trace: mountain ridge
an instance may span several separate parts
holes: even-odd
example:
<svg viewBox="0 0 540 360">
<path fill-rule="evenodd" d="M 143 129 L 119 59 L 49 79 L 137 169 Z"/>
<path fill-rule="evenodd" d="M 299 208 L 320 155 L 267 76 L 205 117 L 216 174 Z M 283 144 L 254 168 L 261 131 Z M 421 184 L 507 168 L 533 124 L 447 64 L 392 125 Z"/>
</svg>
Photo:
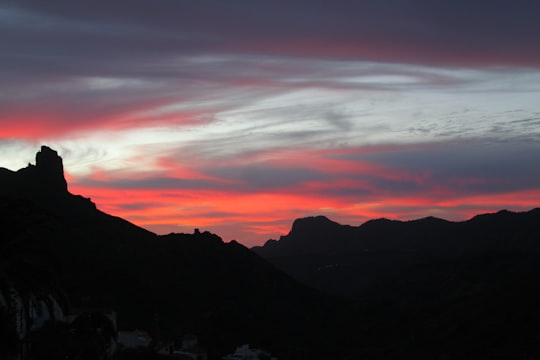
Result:
<svg viewBox="0 0 540 360">
<path fill-rule="evenodd" d="M 46 266 L 43 274 L 55 273 L 57 282 L 68 293 L 72 306 L 108 306 L 118 311 L 118 323 L 122 328 L 146 328 L 156 338 L 169 339 L 194 332 L 208 349 L 210 359 L 229 353 L 240 343 L 249 342 L 265 347 L 282 359 L 479 358 L 512 357 L 517 349 L 528 358 L 540 358 L 537 326 L 540 315 L 540 208 L 517 214 L 503 210 L 493 214 L 482 214 L 462 222 L 451 222 L 431 217 L 404 222 L 385 219 L 371 220 L 357 227 L 339 224 L 323 216 L 295 220 L 290 233 L 266 244 L 275 254 L 259 254 L 236 242 L 225 243 L 219 236 L 206 231 L 183 234 L 156 235 L 125 220 L 102 212 L 87 198 L 69 193 L 59 176 L 63 173 L 57 152 L 42 148 L 39 163 L 15 172 L 0 167 L 0 246 L 17 243 Z"/>
<path fill-rule="evenodd" d="M 449 220 L 429 215 L 421 218 L 406 220 L 384 218 L 386 217 L 370 219 L 359 225 L 342 224 L 332 220 L 324 215 L 309 216 L 298 218 L 294 220 L 291 229 L 287 235 L 283 235 L 278 239 L 269 239 L 262 245 L 253 246 L 252 249 L 258 250 L 265 247 L 268 243 L 273 244 L 283 240 L 287 241 L 291 235 L 298 236 L 304 236 L 309 234 L 298 234 L 306 229 L 313 230 L 328 229 L 330 223 L 334 228 L 343 227 L 351 228 L 376 227 L 385 224 L 408 224 L 412 223 L 421 224 L 460 224 L 477 221 L 481 221 L 485 218 L 489 218 L 495 216 L 510 216 L 529 213 L 533 213 L 540 211 L 540 207 L 522 211 L 512 211 L 505 209 L 498 210 L 498 211 L 476 214 L 465 220 Z"/>
<path fill-rule="evenodd" d="M 527 251 L 540 252 L 540 208 L 535 208 L 528 211 L 516 212 L 501 210 L 493 213 L 479 214 L 463 221 L 450 221 L 429 216 L 419 219 L 404 221 L 384 219 L 369 220 L 358 226 L 342 225 L 323 217 L 311 217 L 295 220 L 291 231 L 277 240 L 269 240 L 262 246 L 251 249 L 300 281 L 326 291 L 352 296 L 356 296 L 371 284 L 393 275 L 415 264 L 445 260 L 480 251 Z M 311 224 L 308 226 L 296 226 L 296 224 Z"/>
<path fill-rule="evenodd" d="M 335 300 L 300 283 L 242 245 L 236 242 L 225 243 L 217 234 L 196 230 L 191 234 L 176 233 L 165 235 L 158 235 L 120 218 L 100 211 L 90 199 L 69 193 L 64 177 L 62 160 L 55 150 L 42 146 L 36 157 L 36 164 L 14 171 L 0 168 L 0 245 L 2 249 L 11 243 L 21 244 L 18 248 L 29 250 L 28 256 L 38 259 L 45 273 L 56 273 L 52 281 L 62 288 L 68 296 L 69 308 L 86 307 L 105 307 L 117 310 L 120 329 L 147 329 L 154 337 L 166 339 L 188 333 L 197 333 L 213 357 L 233 351 L 236 346 L 245 342 L 264 344 L 279 354 L 295 351 L 290 339 L 293 335 L 297 343 L 309 347 L 316 343 L 320 331 L 312 323 L 324 317 L 323 309 L 334 306 Z"/>
</svg>

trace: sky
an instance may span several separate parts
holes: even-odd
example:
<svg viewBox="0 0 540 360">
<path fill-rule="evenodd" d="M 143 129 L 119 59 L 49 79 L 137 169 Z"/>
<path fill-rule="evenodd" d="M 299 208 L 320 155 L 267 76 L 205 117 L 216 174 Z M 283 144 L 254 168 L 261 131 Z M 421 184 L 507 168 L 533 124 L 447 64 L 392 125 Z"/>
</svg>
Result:
<svg viewBox="0 0 540 360">
<path fill-rule="evenodd" d="M 70 192 L 92 198 L 99 209 L 161 234 L 207 230 L 250 247 L 287 233 L 296 218 L 321 214 L 343 224 L 358 225 L 370 219 L 383 217 L 404 220 L 435 216 L 459 222 L 476 214 L 506 209 L 520 212 L 540 206 L 540 2 L 536 0 L 331 0 L 255 1 L 251 0 L 55 1 L 0 1 L 0 167 L 16 170 L 35 162 L 35 154 L 43 143 L 61 154 Z"/>
</svg>

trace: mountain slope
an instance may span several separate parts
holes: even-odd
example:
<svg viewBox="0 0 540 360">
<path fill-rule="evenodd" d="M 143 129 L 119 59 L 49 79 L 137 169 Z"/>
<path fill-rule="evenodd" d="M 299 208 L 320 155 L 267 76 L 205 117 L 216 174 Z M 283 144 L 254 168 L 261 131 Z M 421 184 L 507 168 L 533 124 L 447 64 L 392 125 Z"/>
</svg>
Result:
<svg viewBox="0 0 540 360">
<path fill-rule="evenodd" d="M 445 359 L 540 358 L 537 326 L 540 316 L 540 208 L 521 213 L 505 211 L 477 216 L 465 222 L 451 222 L 434 218 L 426 218 L 408 222 L 392 221 L 386 219 L 372 220 L 358 227 L 342 226 L 320 217 L 296 220 L 290 233 L 277 241 L 270 241 L 264 246 L 254 250 L 301 281 L 331 292 L 344 294 L 356 299 L 354 303 L 344 305 L 338 312 L 337 323 L 349 328 L 351 332 L 343 334 L 342 344 L 349 345 L 346 351 L 350 359 Z"/>
<path fill-rule="evenodd" d="M 330 292 L 354 296 L 361 294 L 370 285 L 387 278 L 398 275 L 402 271 L 415 265 L 449 260 L 477 252 L 498 252 L 517 251 L 538 253 L 540 249 L 540 208 L 522 213 L 515 213 L 504 210 L 494 214 L 479 215 L 467 221 L 461 222 L 452 222 L 431 217 L 406 222 L 381 219 L 369 221 L 358 227 L 337 224 L 324 217 L 314 217 L 295 220 L 289 234 L 277 240 L 270 240 L 264 246 L 251 249 L 302 282 Z"/>
<path fill-rule="evenodd" d="M 0 227 L 3 234 L 2 241 L 22 242 L 25 247 L 34 249 L 41 262 L 58 276 L 55 280 L 66 292 L 73 307 L 102 306 L 111 307 L 117 311 L 119 326 L 125 328 L 142 328 L 162 337 L 196 333 L 213 355 L 231 352 L 235 346 L 245 342 L 253 342 L 266 345 L 274 351 L 285 353 L 300 344 L 315 344 L 320 332 L 313 324 L 324 318 L 324 311 L 335 302 L 300 284 L 243 246 L 235 242 L 225 243 L 216 235 L 206 232 L 159 236 L 119 218 L 103 213 L 88 199 L 70 194 L 63 176 L 62 160 L 55 151 L 43 146 L 36 157 L 36 164 L 15 172 L 0 168 Z"/>
<path fill-rule="evenodd" d="M 296 220 L 290 234 L 254 250 L 265 256 L 267 261 L 236 242 L 225 243 L 216 235 L 206 232 L 159 236 L 119 218 L 100 212 L 90 200 L 68 193 L 61 160 L 53 150 L 43 147 L 34 164 L 15 172 L 0 168 L 0 245 L 16 245 L 32 264 L 38 264 L 53 285 L 65 290 L 72 306 L 112 306 L 118 313 L 120 327 L 145 329 L 162 338 L 195 332 L 213 358 L 231 351 L 243 341 L 267 348 L 282 359 L 351 359 L 516 358 L 536 358 L 540 357 L 537 326 L 540 315 L 540 227 L 540 209 L 524 213 L 501 212 L 477 216 L 465 222 L 456 223 L 430 217 L 408 222 L 381 219 L 369 221 L 358 227 L 340 225 L 321 216 Z M 330 297 L 302 285 L 274 267 L 271 262 L 294 274 L 296 278 L 328 291 L 355 296 L 354 300 Z"/>
</svg>

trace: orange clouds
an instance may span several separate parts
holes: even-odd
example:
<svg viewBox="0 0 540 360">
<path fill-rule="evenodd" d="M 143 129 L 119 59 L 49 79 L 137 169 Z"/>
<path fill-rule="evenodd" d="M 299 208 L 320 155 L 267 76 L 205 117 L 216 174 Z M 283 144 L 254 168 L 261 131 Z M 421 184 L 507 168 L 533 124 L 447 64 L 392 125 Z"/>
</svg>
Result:
<svg viewBox="0 0 540 360">
<path fill-rule="evenodd" d="M 158 189 L 118 189 L 96 188 L 74 185 L 70 185 L 70 191 L 91 197 L 101 210 L 128 219 L 139 225 L 159 233 L 178 232 L 192 232 L 194 228 L 216 232 L 226 240 L 236 239 L 249 246 L 260 244 L 270 238 L 276 238 L 287 233 L 293 220 L 299 217 L 323 214 L 339 222 L 358 225 L 369 219 L 382 217 L 406 220 L 432 215 L 452 220 L 464 220 L 478 213 L 493 211 L 503 208 L 514 210 L 524 210 L 538 206 L 540 191 L 517 191 L 499 194 L 495 196 L 491 194 L 463 196 L 457 193 L 447 194 L 442 199 L 439 195 L 430 193 L 411 195 L 395 193 L 379 193 L 366 195 L 364 200 L 349 196 L 334 196 L 318 193 L 323 187 L 332 187 L 342 191 L 349 186 L 354 190 L 360 185 L 342 180 L 334 183 L 320 184 L 309 183 L 302 188 L 262 192 L 248 192 L 220 190 Z"/>
</svg>

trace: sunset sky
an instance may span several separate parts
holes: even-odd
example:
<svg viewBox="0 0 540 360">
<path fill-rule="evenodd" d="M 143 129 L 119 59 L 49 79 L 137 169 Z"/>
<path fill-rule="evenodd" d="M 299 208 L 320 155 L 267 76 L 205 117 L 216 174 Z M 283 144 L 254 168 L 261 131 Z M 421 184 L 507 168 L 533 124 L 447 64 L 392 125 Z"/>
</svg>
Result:
<svg viewBox="0 0 540 360">
<path fill-rule="evenodd" d="M 70 192 L 91 198 L 100 209 L 158 233 L 193 232 L 194 227 L 215 232 L 226 241 L 235 239 L 250 247 L 287 233 L 295 218 L 320 214 L 345 224 L 358 225 L 371 218 L 414 219 L 430 215 L 452 220 L 464 220 L 477 213 L 507 209 L 517 211 L 540 207 L 540 0 L 341 0 L 326 1 L 308 0 L 270 1 L 238 0 L 0 1 L 0 166 L 15 170 L 32 163 L 41 143 L 54 148 L 63 158 Z"/>
</svg>

